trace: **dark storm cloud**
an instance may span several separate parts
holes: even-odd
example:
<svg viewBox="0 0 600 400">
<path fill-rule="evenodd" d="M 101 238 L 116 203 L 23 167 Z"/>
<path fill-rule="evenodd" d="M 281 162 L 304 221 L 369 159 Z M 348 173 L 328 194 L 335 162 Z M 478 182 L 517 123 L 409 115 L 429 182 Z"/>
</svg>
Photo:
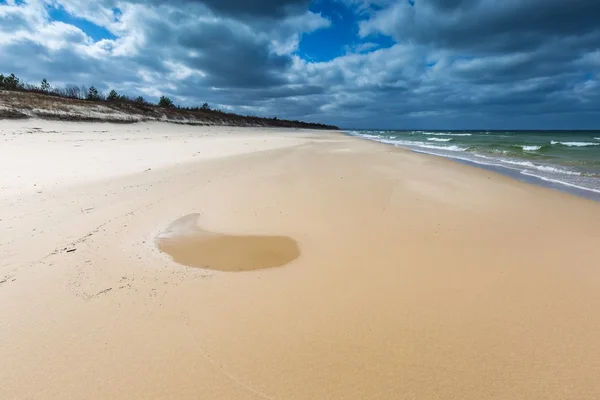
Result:
<svg viewBox="0 0 600 400">
<path fill-rule="evenodd" d="M 387 101 L 406 113 L 422 111 L 435 113 L 449 111 L 453 116 L 462 115 L 466 109 L 472 115 L 488 115 L 490 120 L 501 115 L 508 118 L 527 116 L 534 118 L 559 110 L 563 113 L 598 111 L 600 68 L 599 57 L 595 57 L 600 46 L 600 2 L 593 0 L 508 0 L 504 1 L 482 0 L 415 0 L 413 6 L 408 2 L 398 2 L 380 11 L 361 23 L 361 35 L 379 34 L 392 35 L 400 43 L 408 43 L 426 53 L 427 67 L 421 70 L 417 78 L 408 77 L 408 86 L 414 95 L 410 102 L 387 97 Z M 421 63 L 420 52 L 415 52 L 414 65 Z M 383 91 L 378 90 L 378 98 L 385 99 Z M 398 68 L 392 75 L 401 76 Z"/>
<path fill-rule="evenodd" d="M 479 1 L 477 0 L 430 0 L 427 2 L 434 7 L 438 9 L 447 11 L 448 9 L 452 11 L 461 8 L 465 9 L 471 7 Z M 412 6 L 413 6 L 423 0 L 414 0 Z"/>
<path fill-rule="evenodd" d="M 246 31 L 233 29 L 222 24 L 205 24 L 193 32 L 185 33 L 179 37 L 178 44 L 189 50 L 195 50 L 194 54 L 186 56 L 183 60 L 188 66 L 200 69 L 209 76 L 208 80 L 213 86 L 226 87 L 255 87 L 281 85 L 285 83 L 285 79 L 281 76 L 281 72 L 289 68 L 291 61 L 290 56 L 273 54 L 269 49 L 270 43 L 265 39 L 260 39 Z"/>
<path fill-rule="evenodd" d="M 399 1 L 396 6 L 396 13 L 391 15 L 384 10 L 379 16 L 380 25 L 369 20 L 364 26 L 368 30 L 381 28 L 384 33 L 395 35 L 400 40 L 407 39 L 440 47 L 492 52 L 496 51 L 501 52 L 535 48 L 551 40 L 572 36 L 588 35 L 592 32 L 600 32 L 600 2 L 596 0 L 507 0 L 503 1 L 487 0 L 416 0 L 414 6 Z"/>
<path fill-rule="evenodd" d="M 216 15 L 247 20 L 248 19 L 281 19 L 287 16 L 301 13 L 307 10 L 311 0 L 174 0 L 167 2 L 163 0 L 131 0 L 130 2 L 144 5 L 165 6 L 173 6 L 178 8 L 184 12 L 191 7 L 192 9 L 197 5 L 202 5 L 206 7 Z M 119 3 L 114 0 L 104 0 L 104 4 L 113 8 L 118 7 Z"/>
<path fill-rule="evenodd" d="M 140 67 L 164 74 L 168 73 L 165 60 L 200 72 L 206 78 L 202 79 L 202 85 L 223 88 L 247 88 L 279 86 L 287 84 L 285 73 L 293 62 L 290 54 L 277 54 L 272 49 L 272 44 L 269 39 L 278 35 L 277 27 L 272 28 L 272 22 L 265 23 L 264 29 L 275 29 L 274 34 L 270 36 L 255 28 L 233 19 L 219 19 L 206 14 L 206 10 L 196 4 L 188 7 L 186 12 L 170 7 L 161 6 L 156 9 L 156 15 L 152 14 L 134 19 L 136 35 L 142 38 L 145 43 L 145 49 L 130 56 Z"/>
<path fill-rule="evenodd" d="M 95 43 L 74 26 L 52 23 L 30 6 L 27 12 L 0 13 L 0 30 L 6 29 L 0 40 L 0 52 L 10 55 L 1 67 L 36 82 L 43 76 L 59 82 L 93 84 L 105 91 L 112 87 L 130 95 L 142 94 L 153 99 L 164 94 L 187 106 L 208 102 L 214 106 L 243 113 L 327 122 L 350 127 L 458 128 L 505 127 L 514 122 L 527 127 L 558 127 L 559 117 L 576 125 L 581 121 L 600 123 L 599 119 L 600 87 L 600 1 L 580 0 L 414 0 L 413 5 L 403 0 L 330 0 L 346 4 L 359 15 L 361 32 L 365 36 L 383 34 L 397 39 L 393 46 L 352 52 L 324 63 L 306 61 L 294 54 L 302 34 L 328 25 L 320 16 L 308 12 L 309 0 L 279 0 L 250 1 L 234 0 L 116 1 L 82 2 L 75 0 L 56 0 L 72 14 L 89 20 L 102 15 L 94 23 L 108 28 L 118 39 Z M 120 6 L 122 15 L 114 21 L 112 8 Z"/>
<path fill-rule="evenodd" d="M 279 18 L 289 14 L 302 12 L 306 10 L 311 0 L 197 0 L 203 3 L 215 12 L 230 16 L 246 16 L 269 17 Z"/>
</svg>

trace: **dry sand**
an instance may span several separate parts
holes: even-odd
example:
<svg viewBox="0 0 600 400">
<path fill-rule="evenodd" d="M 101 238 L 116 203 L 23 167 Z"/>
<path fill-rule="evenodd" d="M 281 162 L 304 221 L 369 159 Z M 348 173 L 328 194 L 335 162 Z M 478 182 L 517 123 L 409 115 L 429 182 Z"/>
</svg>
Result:
<svg viewBox="0 0 600 400">
<path fill-rule="evenodd" d="M 160 124 L 112 125 L 25 121 L 0 123 L 0 399 L 598 399 L 600 390 L 600 204 L 544 188 L 528 185 L 487 171 L 336 134 L 316 132 L 194 127 Z M 182 266 L 156 247 L 175 232 L 184 236 L 170 251 L 176 256 L 189 253 L 189 240 L 206 252 L 181 261 L 191 265 L 206 263 L 211 269 Z M 227 271 L 239 263 L 240 272 Z"/>
</svg>

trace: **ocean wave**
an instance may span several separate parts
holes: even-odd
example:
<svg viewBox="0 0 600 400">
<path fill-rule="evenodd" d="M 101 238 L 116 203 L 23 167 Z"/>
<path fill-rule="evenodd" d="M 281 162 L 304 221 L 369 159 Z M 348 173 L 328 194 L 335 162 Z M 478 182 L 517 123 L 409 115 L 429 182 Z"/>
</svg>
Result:
<svg viewBox="0 0 600 400">
<path fill-rule="evenodd" d="M 406 146 L 422 148 L 427 149 L 438 150 L 442 150 L 454 152 L 463 152 L 468 149 L 458 146 L 454 145 L 448 146 L 435 145 L 422 142 L 407 141 L 399 140 L 393 140 L 381 139 L 377 141 L 384 143 L 391 144 L 398 146 Z"/>
<path fill-rule="evenodd" d="M 432 132 L 421 132 L 425 135 L 442 136 L 472 136 L 472 134 L 468 133 L 450 133 Z"/>
<path fill-rule="evenodd" d="M 378 139 L 383 138 L 379 135 L 363 134 L 361 134 L 359 133 L 360 136 L 371 139 Z"/>
<path fill-rule="evenodd" d="M 480 161 L 474 158 L 463 156 L 461 155 L 469 153 L 462 153 L 458 152 L 457 154 L 442 154 L 424 150 L 412 149 L 411 150 L 418 153 L 433 155 L 441 157 L 455 160 L 459 160 L 486 166 L 494 166 L 501 167 L 501 164 L 497 163 L 488 162 Z"/>
<path fill-rule="evenodd" d="M 563 181 L 556 179 L 546 177 L 534 174 L 527 171 L 521 171 L 521 174 L 528 176 L 534 177 L 545 181 L 548 182 L 556 183 L 581 190 L 588 191 L 600 194 L 600 190 L 579 185 Z"/>
<path fill-rule="evenodd" d="M 493 156 L 487 156 L 473 152 L 476 148 L 445 144 L 451 140 L 442 141 L 436 140 L 428 141 L 396 140 L 389 136 L 381 135 L 376 135 L 355 131 L 358 135 L 367 139 L 400 147 L 404 147 L 416 152 L 429 154 L 491 167 L 501 168 L 507 171 L 512 170 L 516 174 L 525 175 L 555 184 L 597 194 L 600 194 L 600 190 L 595 182 L 583 183 L 578 181 L 588 179 L 587 174 L 547 164 L 539 164 L 529 161 Z M 551 145 L 512 145 L 527 151 L 535 151 Z M 564 142 L 569 144 L 576 143 L 588 143 L 586 142 Z M 442 133 L 434 136 L 442 136 Z"/>
<path fill-rule="evenodd" d="M 583 175 L 579 172 L 571 171 L 560 168 L 550 166 L 542 165 L 536 165 L 535 168 L 541 171 L 556 173 L 564 174 L 569 175 L 580 176 Z"/>
<path fill-rule="evenodd" d="M 532 162 L 526 161 L 515 161 L 503 159 L 497 159 L 500 161 L 507 164 L 519 166 L 530 167 L 534 168 L 535 166 Z"/>
<path fill-rule="evenodd" d="M 494 154 L 494 155 L 499 154 L 508 155 L 506 154 L 514 153 L 514 151 L 511 151 L 502 149 L 494 148 L 490 148 L 472 147 L 469 151 L 476 152 L 483 152 L 489 154 Z M 474 154 L 478 157 L 487 158 L 491 158 L 478 153 Z"/>
<path fill-rule="evenodd" d="M 593 139 L 597 140 L 600 140 L 600 137 L 596 137 Z"/>
<path fill-rule="evenodd" d="M 543 146 L 533 145 L 516 145 L 516 147 L 520 147 L 525 151 L 536 151 L 541 149 L 542 147 Z"/>
<path fill-rule="evenodd" d="M 500 159 L 491 157 L 480 157 L 488 160 L 476 160 L 481 156 L 476 154 L 477 158 L 466 157 L 462 155 L 467 153 L 445 154 L 441 154 L 424 150 L 420 150 L 412 149 L 416 152 L 435 155 L 457 160 L 460 160 L 486 166 L 494 166 L 506 169 L 517 169 L 520 174 L 536 178 L 548 182 L 559 184 L 584 191 L 600 194 L 600 190 L 584 186 L 541 174 L 544 172 L 554 172 L 565 173 L 568 175 L 582 175 L 573 172 L 564 170 L 549 166 L 541 165 L 536 165 L 530 162 L 526 161 L 523 162 Z M 526 168 L 512 168 L 504 164 L 509 161 L 518 166 L 525 167 L 531 167 L 539 170 L 539 173 Z"/>
<path fill-rule="evenodd" d="M 360 131 L 350 130 L 346 130 L 348 131 L 344 131 L 348 134 L 352 136 L 360 136 L 361 134 L 361 132 Z"/>
<path fill-rule="evenodd" d="M 561 145 L 571 147 L 580 147 L 595 146 L 599 146 L 600 144 L 600 143 L 586 142 L 569 142 L 551 141 L 552 146 L 553 145 Z"/>
<path fill-rule="evenodd" d="M 448 142 L 454 140 L 451 138 L 429 138 L 426 140 L 431 141 L 444 142 Z"/>
<path fill-rule="evenodd" d="M 454 145 L 450 146 L 440 146 L 428 145 L 424 144 L 422 145 L 417 146 L 420 147 L 441 150 L 457 152 L 463 152 L 467 150 L 468 149 L 458 146 Z"/>
<path fill-rule="evenodd" d="M 485 159 L 498 161 L 499 159 L 495 157 L 491 157 L 476 153 L 472 153 L 472 155 L 476 157 Z"/>
<path fill-rule="evenodd" d="M 503 163 L 518 166 L 532 168 L 541 171 L 545 172 L 565 174 L 566 175 L 581 176 L 581 173 L 547 165 L 543 165 L 535 164 L 529 161 L 516 161 L 504 159 L 498 159 Z"/>
</svg>

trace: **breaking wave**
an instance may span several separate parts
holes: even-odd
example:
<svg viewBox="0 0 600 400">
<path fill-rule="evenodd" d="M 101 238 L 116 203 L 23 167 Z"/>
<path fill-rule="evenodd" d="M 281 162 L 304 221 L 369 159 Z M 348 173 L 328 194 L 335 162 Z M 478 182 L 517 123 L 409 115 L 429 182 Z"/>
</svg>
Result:
<svg viewBox="0 0 600 400">
<path fill-rule="evenodd" d="M 454 140 L 451 138 L 429 138 L 426 140 L 431 141 L 444 142 L 448 142 Z"/>
<path fill-rule="evenodd" d="M 600 143 L 584 142 L 567 142 L 551 141 L 552 146 L 553 145 L 561 145 L 571 147 L 580 147 L 595 146 L 599 146 L 600 144 Z"/>
<path fill-rule="evenodd" d="M 425 135 L 442 136 L 472 136 L 472 134 L 470 133 L 450 133 L 432 132 L 421 132 Z"/>
<path fill-rule="evenodd" d="M 525 151 L 536 151 L 541 149 L 542 147 L 543 146 L 531 145 L 521 145 L 517 146 L 520 147 Z"/>
</svg>

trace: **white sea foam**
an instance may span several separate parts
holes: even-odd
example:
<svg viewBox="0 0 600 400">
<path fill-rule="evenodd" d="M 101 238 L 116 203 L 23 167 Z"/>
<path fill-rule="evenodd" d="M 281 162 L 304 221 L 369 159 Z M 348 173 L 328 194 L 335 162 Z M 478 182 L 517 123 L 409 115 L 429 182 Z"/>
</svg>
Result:
<svg viewBox="0 0 600 400">
<path fill-rule="evenodd" d="M 458 146 L 454 145 L 450 146 L 440 146 L 428 145 L 424 144 L 419 146 L 420 147 L 434 149 L 449 151 L 458 152 L 463 152 L 467 150 L 468 149 Z"/>
<path fill-rule="evenodd" d="M 417 146 L 416 147 L 429 149 L 440 150 L 455 152 L 462 152 L 466 151 L 466 148 L 454 145 L 450 146 L 440 146 L 418 143 L 420 144 L 413 144 L 413 146 Z"/>
<path fill-rule="evenodd" d="M 535 168 L 541 171 L 551 172 L 555 173 L 559 173 L 569 175 L 581 176 L 580 172 L 571 171 L 560 168 L 552 167 L 553 166 L 540 165 L 536 165 Z"/>
<path fill-rule="evenodd" d="M 581 172 L 571 171 L 566 169 L 545 165 L 535 164 L 529 161 L 518 161 L 503 159 L 499 159 L 502 163 L 512 165 L 531 168 L 541 171 L 553 173 L 557 173 L 576 176 L 581 176 Z"/>
<path fill-rule="evenodd" d="M 537 164 L 530 161 L 524 161 L 495 157 L 484 156 L 484 155 L 466 152 L 467 148 L 454 145 L 435 145 L 428 142 L 401 140 L 395 140 L 395 137 L 387 137 L 380 135 L 374 135 L 361 132 L 355 132 L 360 136 L 383 143 L 390 144 L 397 146 L 406 147 L 414 151 L 422 153 L 430 154 L 492 167 L 505 168 L 527 176 L 533 177 L 548 182 L 558 184 L 576 189 L 600 194 L 600 189 L 583 186 L 577 182 L 566 181 L 568 176 L 583 176 L 584 174 L 558 167 L 542 164 Z M 523 145 L 522 148 L 526 151 L 533 151 L 538 150 L 543 146 Z M 432 142 L 450 142 L 449 138 L 445 138 L 449 140 L 432 140 Z M 565 178 L 555 179 L 561 175 L 557 174 L 562 174 Z M 586 142 L 564 142 L 567 143 L 588 143 Z M 431 134 L 428 131 L 423 134 Z M 428 138 L 429 141 L 436 138 Z"/>
<path fill-rule="evenodd" d="M 600 137 L 596 137 L 593 139 L 597 140 L 600 140 Z"/>
<path fill-rule="evenodd" d="M 508 154 L 511 152 L 507 150 L 497 149 L 489 149 L 488 151 L 492 153 L 499 154 Z M 492 159 L 492 158 L 481 154 L 474 153 L 474 154 L 476 157 L 487 158 Z M 494 157 L 493 159 L 496 159 L 496 157 Z"/>
<path fill-rule="evenodd" d="M 485 159 L 498 161 L 498 159 L 494 157 L 484 156 L 486 155 L 481 154 L 473 153 L 474 156 L 479 158 L 483 158 Z"/>
<path fill-rule="evenodd" d="M 567 142 L 551 141 L 552 146 L 553 145 L 557 145 L 557 144 L 566 146 L 571 147 L 580 147 L 595 146 L 599 146 L 600 144 L 600 143 L 584 142 Z"/>
<path fill-rule="evenodd" d="M 428 138 L 428 141 L 446 142 L 452 141 L 454 139 L 450 138 Z"/>
<path fill-rule="evenodd" d="M 441 146 L 429 144 L 421 142 L 409 141 L 380 139 L 379 142 L 396 145 L 397 146 L 406 146 L 437 150 L 442 150 L 454 152 L 462 152 L 466 150 L 466 148 L 454 145 L 448 146 Z"/>
<path fill-rule="evenodd" d="M 536 151 L 541 149 L 542 147 L 543 146 L 529 145 L 521 145 L 523 146 L 518 146 L 520 147 L 525 151 Z"/>
<path fill-rule="evenodd" d="M 472 136 L 472 134 L 468 133 L 450 133 L 432 132 L 421 132 L 425 135 L 442 136 Z"/>
<path fill-rule="evenodd" d="M 520 166 L 529 167 L 535 168 L 535 166 L 532 162 L 526 161 L 515 161 L 503 159 L 499 159 L 502 163 L 506 163 L 507 164 Z"/>
<path fill-rule="evenodd" d="M 434 155 L 446 158 L 465 161 L 481 165 L 490 166 L 496 166 L 500 167 L 501 165 L 497 163 L 479 161 L 473 158 L 466 157 L 458 155 L 462 153 L 453 154 L 442 154 L 424 150 L 412 149 L 414 151 L 418 153 Z M 491 158 L 488 159 L 492 160 Z"/>
<path fill-rule="evenodd" d="M 364 134 L 360 134 L 360 136 L 362 136 L 366 138 L 373 139 L 379 139 L 382 137 L 379 135 Z"/>
<path fill-rule="evenodd" d="M 586 187 L 555 179 L 542 176 L 531 173 L 527 171 L 521 171 L 521 174 L 528 176 L 534 177 L 548 182 L 557 183 L 566 186 L 586 191 L 588 191 L 600 194 L 600 190 Z"/>
</svg>

